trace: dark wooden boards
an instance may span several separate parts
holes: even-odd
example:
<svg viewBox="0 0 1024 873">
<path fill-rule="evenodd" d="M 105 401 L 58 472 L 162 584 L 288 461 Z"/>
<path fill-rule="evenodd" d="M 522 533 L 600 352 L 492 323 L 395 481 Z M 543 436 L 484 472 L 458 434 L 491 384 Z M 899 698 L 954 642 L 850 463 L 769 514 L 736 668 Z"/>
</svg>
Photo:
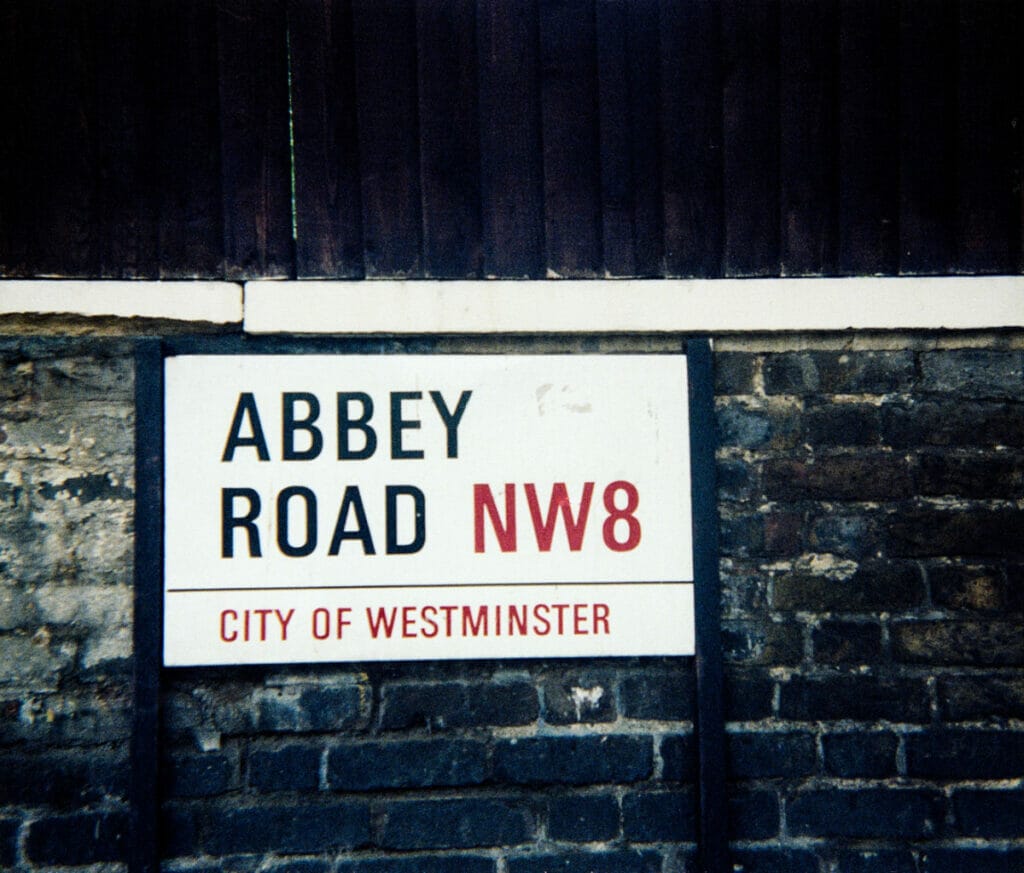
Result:
<svg viewBox="0 0 1024 873">
<path fill-rule="evenodd" d="M 6 0 L 0 14 L 0 275 L 111 277 L 482 277 L 723 276 L 1005 273 L 1022 270 L 1023 12 L 1017 0 L 522 0 L 134 0 Z"/>
</svg>

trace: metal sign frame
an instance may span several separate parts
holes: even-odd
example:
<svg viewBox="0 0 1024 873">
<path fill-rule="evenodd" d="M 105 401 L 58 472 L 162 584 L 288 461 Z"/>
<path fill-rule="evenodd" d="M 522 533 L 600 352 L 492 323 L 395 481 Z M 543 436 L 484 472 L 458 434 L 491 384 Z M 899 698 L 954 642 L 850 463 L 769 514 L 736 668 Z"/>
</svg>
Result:
<svg viewBox="0 0 1024 873">
<path fill-rule="evenodd" d="M 131 749 L 131 797 L 129 869 L 133 873 L 156 873 L 159 869 L 158 745 L 163 625 L 163 552 L 164 358 L 181 354 L 303 354 L 314 353 L 379 354 L 438 353 L 431 337 L 385 338 L 251 338 L 233 337 L 173 337 L 140 340 L 135 349 L 136 459 L 134 674 L 135 703 Z M 687 366 L 694 560 L 697 703 L 697 734 L 699 766 L 699 865 L 703 873 L 725 873 L 729 869 L 725 793 L 725 748 L 718 556 L 718 526 L 715 483 L 715 436 L 711 342 L 707 339 L 689 339 L 681 343 Z"/>
</svg>

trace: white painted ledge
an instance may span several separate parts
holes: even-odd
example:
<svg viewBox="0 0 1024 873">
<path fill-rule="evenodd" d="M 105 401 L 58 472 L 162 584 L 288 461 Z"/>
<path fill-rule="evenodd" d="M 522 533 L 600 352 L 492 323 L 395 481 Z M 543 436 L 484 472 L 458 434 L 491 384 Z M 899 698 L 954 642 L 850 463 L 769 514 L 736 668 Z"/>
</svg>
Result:
<svg viewBox="0 0 1024 873">
<path fill-rule="evenodd" d="M 855 329 L 983 329 L 1024 326 L 1024 277 L 1017 276 L 975 277 L 692 280 L 402 281 L 398 280 L 340 281 L 259 281 L 246 283 L 244 329 L 255 334 L 466 333 L 688 332 L 815 331 Z"/>
<path fill-rule="evenodd" d="M 240 284 L 214 281 L 167 281 L 49 280 L 0 280 L 0 315 L 24 314 L 29 315 L 57 314 L 90 317 L 146 318 L 219 324 L 240 324 L 243 319 L 243 290 Z"/>
</svg>

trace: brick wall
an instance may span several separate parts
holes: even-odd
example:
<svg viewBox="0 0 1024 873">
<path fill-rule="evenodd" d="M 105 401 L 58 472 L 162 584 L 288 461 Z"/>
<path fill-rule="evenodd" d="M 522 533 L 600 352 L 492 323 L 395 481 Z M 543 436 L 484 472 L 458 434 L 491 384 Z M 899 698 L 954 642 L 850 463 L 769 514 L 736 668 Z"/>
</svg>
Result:
<svg viewBox="0 0 1024 873">
<path fill-rule="evenodd" d="M 1024 863 L 1024 333 L 725 338 L 716 347 L 724 640 L 727 666 L 728 801 L 736 873 L 1020 872 Z M 165 869 L 175 871 L 566 873 L 671 873 L 696 869 L 695 697 L 692 660 L 632 660 L 441 663 L 167 671 L 164 677 L 161 783 Z M 126 854 L 130 703 L 133 473 L 132 367 L 127 338 L 19 338 L 0 341 L 0 866 L 30 870 L 90 864 L 114 870 Z M 665 347 L 665 339 L 562 343 L 567 348 Z M 509 341 L 502 349 L 548 348 L 551 342 Z M 443 346 L 497 350 L 496 342 Z"/>
</svg>

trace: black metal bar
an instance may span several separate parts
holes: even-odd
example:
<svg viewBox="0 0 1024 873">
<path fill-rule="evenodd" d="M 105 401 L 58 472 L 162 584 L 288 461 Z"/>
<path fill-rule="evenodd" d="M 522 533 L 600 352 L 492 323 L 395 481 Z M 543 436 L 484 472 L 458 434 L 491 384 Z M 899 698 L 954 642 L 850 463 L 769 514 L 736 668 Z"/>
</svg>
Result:
<svg viewBox="0 0 1024 873">
<path fill-rule="evenodd" d="M 139 342 L 135 348 L 136 473 L 134 575 L 134 711 L 131 747 L 131 803 L 128 866 L 130 873 L 155 873 L 159 870 L 158 803 L 158 713 L 160 682 L 162 629 L 162 476 L 163 438 L 163 357 L 160 339 L 147 339 Z"/>
<path fill-rule="evenodd" d="M 723 704 L 723 666 L 720 621 L 720 588 L 718 570 L 718 524 L 715 480 L 715 434 L 711 342 L 703 339 L 688 341 L 687 348 L 694 555 L 696 656 L 698 709 L 697 732 L 699 764 L 699 860 L 701 873 L 725 873 L 729 870 L 725 780 L 725 738 Z"/>
</svg>

